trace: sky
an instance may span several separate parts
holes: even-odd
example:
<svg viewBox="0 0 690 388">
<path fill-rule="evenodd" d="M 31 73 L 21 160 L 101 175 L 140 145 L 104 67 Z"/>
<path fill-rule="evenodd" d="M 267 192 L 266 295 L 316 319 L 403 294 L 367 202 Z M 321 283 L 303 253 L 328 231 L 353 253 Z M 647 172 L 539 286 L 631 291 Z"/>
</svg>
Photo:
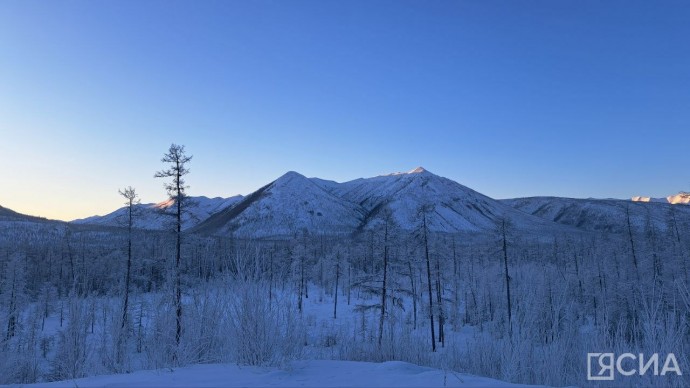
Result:
<svg viewBox="0 0 690 388">
<path fill-rule="evenodd" d="M 175 1 L 59 1 L 7 0 L 0 5 L 0 205 L 22 213 L 66 220 L 107 213 L 123 205 L 117 189 L 133 185 L 144 203 L 165 200 L 164 180 L 153 178 L 170 143 L 182 144 L 193 157 L 187 179 L 189 195 L 224 196 L 249 193 L 289 171 L 339 181 L 414 169 L 418 165 L 495 198 L 545 195 L 575 197 L 628 198 L 634 195 L 663 196 L 690 189 L 688 168 L 690 133 L 690 1 L 402 1 Z"/>
</svg>

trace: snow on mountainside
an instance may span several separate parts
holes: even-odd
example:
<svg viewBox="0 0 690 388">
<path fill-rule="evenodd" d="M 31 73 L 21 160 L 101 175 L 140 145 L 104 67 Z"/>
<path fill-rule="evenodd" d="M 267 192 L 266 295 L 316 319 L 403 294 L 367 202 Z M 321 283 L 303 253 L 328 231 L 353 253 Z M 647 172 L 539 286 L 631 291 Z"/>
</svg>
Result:
<svg viewBox="0 0 690 388">
<path fill-rule="evenodd" d="M 295 235 L 305 230 L 311 233 L 349 233 L 359 226 L 365 214 L 360 206 L 333 195 L 311 180 L 296 172 L 289 172 L 276 180 L 244 198 L 241 202 L 214 215 L 192 230 L 204 234 L 247 236 L 258 237 Z"/>
<path fill-rule="evenodd" d="M 19 213 L 7 208 L 0 206 L 0 221 L 10 221 L 33 222 L 54 222 L 44 218 L 32 216 L 27 215 Z"/>
<path fill-rule="evenodd" d="M 625 200 L 603 199 L 578 199 L 554 197 L 531 197 L 527 198 L 507 199 L 500 201 L 524 212 L 555 222 L 591 231 L 602 231 L 619 233 L 627 230 L 627 218 L 626 209 L 629 209 L 631 223 L 637 230 L 642 231 L 651 226 L 658 230 L 665 231 L 671 223 L 674 216 L 680 225 L 690 224 L 690 207 L 680 206 L 672 206 L 667 203 L 646 203 L 632 202 Z"/>
<path fill-rule="evenodd" d="M 427 218 L 430 230 L 442 232 L 476 232 L 494 230 L 501 219 L 506 218 L 513 222 L 516 227 L 532 230 L 536 228 L 547 229 L 563 227 L 516 210 L 446 178 L 435 175 L 420 167 L 406 173 L 398 173 L 340 183 L 316 178 L 307 178 L 295 172 L 289 172 L 274 182 L 251 194 L 235 206 L 213 216 L 192 230 L 204 234 L 262 237 L 293 235 L 304 230 L 310 233 L 353 233 L 359 230 L 375 228 L 382 223 L 385 209 L 390 209 L 396 226 L 405 230 L 416 230 L 421 224 L 420 208 L 424 205 L 434 205 Z"/>
<path fill-rule="evenodd" d="M 67 225 L 64 221 L 54 220 L 19 213 L 7 208 L 0 206 L 0 232 L 4 229 L 33 228 L 37 230 L 41 229 L 59 227 L 63 227 Z"/>
<path fill-rule="evenodd" d="M 294 361 L 284 370 L 268 367 L 239 366 L 231 364 L 210 364 L 151 371 L 139 371 L 127 374 L 97 376 L 65 381 L 24 385 L 29 387 L 153 387 L 299 387 L 526 387 L 488 378 L 419 366 L 405 362 L 393 361 L 380 363 L 345 361 L 312 360 L 310 361 Z"/>
<path fill-rule="evenodd" d="M 204 196 L 196 197 L 189 197 L 187 209 L 183 216 L 183 229 L 188 229 L 199 224 L 214 214 L 227 208 L 232 206 L 242 200 L 242 196 L 238 195 L 230 198 L 209 198 Z M 175 200 L 169 200 L 155 204 L 139 204 L 135 206 L 134 228 L 156 230 L 162 230 L 168 228 L 173 219 L 170 215 L 174 213 Z M 88 218 L 71 221 L 74 223 L 79 224 L 115 226 L 122 226 L 126 225 L 127 219 L 127 207 L 123 207 L 104 216 L 93 216 Z"/>
<path fill-rule="evenodd" d="M 183 224 L 185 229 L 202 234 L 249 237 L 293 236 L 305 232 L 312 234 L 347 234 L 379 227 L 389 210 L 397 228 L 415 231 L 421 224 L 420 207 L 430 207 L 427 219 L 430 230 L 438 232 L 492 232 L 503 219 L 510 221 L 514 227 L 525 231 L 564 232 L 577 228 L 587 231 L 622 232 L 627 224 L 626 207 L 630 206 L 631 220 L 639 230 L 648 223 L 660 230 L 665 230 L 671 213 L 667 203 L 690 203 L 690 194 L 683 193 L 669 197 L 661 203 L 641 203 L 645 198 L 635 197 L 633 201 L 580 199 L 541 197 L 511 199 L 499 201 L 492 199 L 454 181 L 436 175 L 420 167 L 413 170 L 354 180 L 342 183 L 316 178 L 307 178 L 297 172 L 289 172 L 246 197 L 216 198 L 194 197 Z M 135 227 L 147 229 L 164 229 L 171 218 L 161 211 L 175 204 L 172 200 L 157 204 L 138 205 Z M 122 226 L 126 217 L 126 207 L 104 216 L 98 216 L 72 221 L 76 224 Z M 682 224 L 690 216 L 690 207 L 680 206 L 676 212 Z"/>
<path fill-rule="evenodd" d="M 406 173 L 396 173 L 365 179 L 358 179 L 335 186 L 331 185 L 330 190 L 336 195 L 363 207 L 368 214 L 364 228 L 372 228 L 381 223 L 384 208 L 390 209 L 397 226 L 406 230 L 417 229 L 421 223 L 419 208 L 424 205 L 434 206 L 427 218 L 429 228 L 434 231 L 445 232 L 475 232 L 493 230 L 504 216 L 520 228 L 548 227 L 549 223 L 518 211 L 449 179 L 438 176 L 420 167 Z"/>
<path fill-rule="evenodd" d="M 67 223 L 60 221 L 31 216 L 16 212 L 7 208 L 0 206 L 0 246 L 7 244 L 14 244 L 20 238 L 26 238 L 29 236 L 35 236 L 32 238 L 43 238 L 47 239 L 62 235 L 67 231 Z"/>
<path fill-rule="evenodd" d="M 637 202 L 654 202 L 676 204 L 690 204 L 690 193 L 682 192 L 677 194 L 668 196 L 664 198 L 656 198 L 641 196 L 636 196 L 632 197 L 632 201 Z"/>
</svg>

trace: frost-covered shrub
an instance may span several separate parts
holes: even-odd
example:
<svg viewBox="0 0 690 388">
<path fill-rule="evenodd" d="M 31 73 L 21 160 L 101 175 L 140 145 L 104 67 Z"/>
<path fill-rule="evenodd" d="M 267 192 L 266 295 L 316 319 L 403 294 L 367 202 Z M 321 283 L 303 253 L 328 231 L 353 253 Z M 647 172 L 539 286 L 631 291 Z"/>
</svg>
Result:
<svg viewBox="0 0 690 388">
<path fill-rule="evenodd" d="M 77 300 L 69 302 L 68 311 L 68 319 L 67 328 L 59 333 L 58 337 L 57 352 L 52 364 L 51 380 L 62 380 L 83 377 L 87 375 L 87 361 L 90 354 L 90 347 L 87 341 L 87 331 L 85 325 L 87 315 L 85 309 L 84 304 Z"/>
<path fill-rule="evenodd" d="M 230 330 L 229 334 L 233 340 L 233 351 L 236 362 L 249 365 L 280 365 L 299 356 L 304 343 L 305 335 L 305 330 L 298 318 L 298 314 L 286 299 L 278 297 L 271 301 L 266 298 L 265 288 L 260 283 L 240 282 L 233 287 L 235 293 L 230 298 L 228 319 Z"/>
</svg>

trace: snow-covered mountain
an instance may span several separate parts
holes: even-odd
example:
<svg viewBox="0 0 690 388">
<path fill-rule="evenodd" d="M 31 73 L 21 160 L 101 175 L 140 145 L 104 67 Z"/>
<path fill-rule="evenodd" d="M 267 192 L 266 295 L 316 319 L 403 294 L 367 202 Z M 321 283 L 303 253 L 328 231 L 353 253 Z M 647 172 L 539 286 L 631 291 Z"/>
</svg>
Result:
<svg viewBox="0 0 690 388">
<path fill-rule="evenodd" d="M 675 206 L 672 213 L 670 203 L 690 203 L 690 194 L 683 193 L 658 201 L 633 198 L 633 202 L 622 200 L 575 199 L 551 197 L 540 197 L 494 200 L 454 181 L 437 175 L 419 167 L 410 171 L 357 179 L 343 183 L 317 178 L 307 178 L 297 172 L 289 172 L 246 197 L 238 196 L 226 198 L 191 197 L 188 211 L 183 220 L 183 227 L 187 230 L 207 235 L 253 237 L 292 236 L 306 232 L 310 234 L 347 234 L 379 228 L 387 214 L 391 215 L 395 227 L 409 231 L 418 229 L 422 221 L 421 208 L 427 209 L 427 220 L 430 230 L 437 232 L 492 232 L 503 219 L 508 220 L 514 227 L 523 231 L 553 232 L 560 233 L 574 230 L 620 232 L 627 229 L 626 209 L 630 209 L 631 223 L 640 231 L 649 225 L 659 230 L 666 230 L 673 216 L 681 224 L 690 223 L 690 206 Z M 162 230 L 170 225 L 172 218 L 165 210 L 174 205 L 174 200 L 155 204 L 137 205 L 136 228 Z M 72 221 L 76 224 L 123 226 L 126 219 L 126 207 L 109 214 Z"/>
<path fill-rule="evenodd" d="M 427 222 L 430 230 L 441 232 L 475 232 L 495 230 L 496 226 L 504 217 L 520 227 L 525 228 L 543 227 L 548 223 L 527 215 L 449 179 L 435 175 L 421 167 L 407 172 L 389 174 L 366 179 L 359 179 L 337 185 L 329 183 L 323 187 L 340 197 L 363 207 L 367 213 L 364 228 L 374 228 L 381 223 L 384 209 L 389 209 L 397 226 L 405 230 L 416 230 L 421 223 L 420 207 L 428 206 Z"/>
<path fill-rule="evenodd" d="M 232 197 L 224 198 L 219 197 L 213 198 L 209 198 L 204 196 L 194 197 L 189 197 L 186 211 L 183 216 L 183 229 L 188 229 L 197 225 L 213 215 L 241 201 L 243 197 L 240 195 Z M 173 219 L 175 200 L 168 200 L 160 203 L 140 204 L 135 205 L 134 227 L 142 229 L 159 230 L 163 230 L 169 228 Z M 71 221 L 76 224 L 80 224 L 114 226 L 125 226 L 127 221 L 127 207 L 123 207 L 113 212 L 103 216 L 94 216 L 82 219 Z"/>
<path fill-rule="evenodd" d="M 48 222 L 49 220 L 43 218 L 31 216 L 19 213 L 7 208 L 0 206 L 0 221 L 14 221 L 37 222 Z"/>
<path fill-rule="evenodd" d="M 680 193 L 673 195 L 668 196 L 664 198 L 657 198 L 641 196 L 636 196 L 632 197 L 632 201 L 637 202 L 656 202 L 660 203 L 681 204 L 690 204 L 690 193 L 686 192 L 680 192 Z"/>
<path fill-rule="evenodd" d="M 500 201 L 519 210 L 544 219 L 590 231 L 602 231 L 618 233 L 627 231 L 627 212 L 629 211 L 631 224 L 637 231 L 644 231 L 649 227 L 653 227 L 658 230 L 665 231 L 669 228 L 675 216 L 676 222 L 685 225 L 690 223 L 690 207 L 682 206 L 672 206 L 667 203 L 661 203 L 631 202 L 626 200 L 604 199 L 578 199 L 554 197 L 530 197 L 528 198 L 506 199 Z"/>
<path fill-rule="evenodd" d="M 563 227 L 521 212 L 448 179 L 435 175 L 420 167 L 406 173 L 397 173 L 341 183 L 315 178 L 308 178 L 291 171 L 268 185 L 247 196 L 243 201 L 211 217 L 192 230 L 205 234 L 263 237 L 267 236 L 290 235 L 304 231 L 313 234 L 348 233 L 379 227 L 383 221 L 384 214 L 390 212 L 396 227 L 405 230 L 416 230 L 421 224 L 422 217 L 420 213 L 421 206 L 430 206 L 426 219 L 430 230 L 441 232 L 476 232 L 494 230 L 502 218 L 512 221 L 515 226 L 526 229 Z"/>
<path fill-rule="evenodd" d="M 205 234 L 247 236 L 257 237 L 294 235 L 306 231 L 310 233 L 349 233 L 359 226 L 366 214 L 361 206 L 345 200 L 327 191 L 320 185 L 296 172 L 288 172 L 276 180 L 245 197 L 241 202 L 214 215 L 193 230 Z"/>
<path fill-rule="evenodd" d="M 28 215 L 16 212 L 10 209 L 0 206 L 0 246 L 7 244 L 14 244 L 18 239 L 29 238 L 34 238 L 49 239 L 63 234 L 67 229 L 68 224 L 61 221 L 47 219 Z"/>
</svg>

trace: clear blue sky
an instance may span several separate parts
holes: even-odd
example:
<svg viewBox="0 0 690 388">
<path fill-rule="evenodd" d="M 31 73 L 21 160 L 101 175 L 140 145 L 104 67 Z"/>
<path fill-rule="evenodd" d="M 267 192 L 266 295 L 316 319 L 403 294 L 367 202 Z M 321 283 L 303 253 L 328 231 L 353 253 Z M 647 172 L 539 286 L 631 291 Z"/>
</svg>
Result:
<svg viewBox="0 0 690 388">
<path fill-rule="evenodd" d="M 663 196 L 690 188 L 690 1 L 84 1 L 0 1 L 0 205 L 25 213 L 63 219 L 106 213 L 120 206 L 117 188 L 135 185 L 145 203 L 164 200 L 163 182 L 152 175 L 163 167 L 159 160 L 171 142 L 183 144 L 194 157 L 188 179 L 191 195 L 224 196 L 248 193 L 289 170 L 340 181 L 411 169 L 419 165 L 496 198 L 539 195 L 598 197 Z"/>
</svg>

